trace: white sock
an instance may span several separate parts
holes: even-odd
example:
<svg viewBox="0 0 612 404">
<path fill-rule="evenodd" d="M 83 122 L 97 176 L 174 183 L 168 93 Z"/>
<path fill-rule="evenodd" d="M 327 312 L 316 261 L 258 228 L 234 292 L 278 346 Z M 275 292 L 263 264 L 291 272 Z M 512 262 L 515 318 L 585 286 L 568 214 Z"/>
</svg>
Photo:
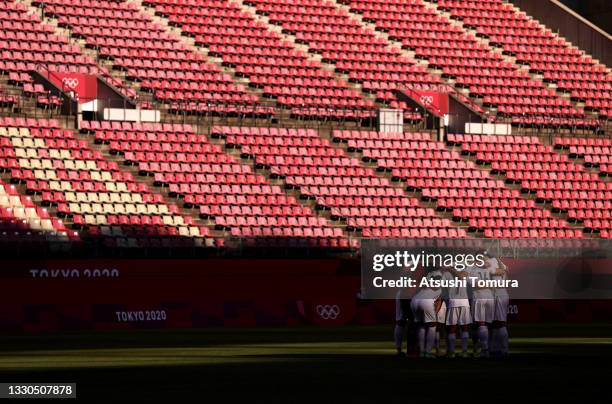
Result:
<svg viewBox="0 0 612 404">
<path fill-rule="evenodd" d="M 425 352 L 425 338 L 426 330 L 424 326 L 419 326 L 418 331 L 418 335 L 417 333 L 419 351 L 420 353 Z"/>
<path fill-rule="evenodd" d="M 499 329 L 497 328 L 493 328 L 490 334 L 489 345 L 489 351 L 494 353 L 498 353 L 500 348 L 499 347 Z"/>
<path fill-rule="evenodd" d="M 481 325 L 478 329 L 478 335 L 481 346 L 482 351 L 487 351 L 488 349 L 489 335 L 489 331 L 487 326 L 485 325 Z"/>
<path fill-rule="evenodd" d="M 462 331 L 461 336 L 462 348 L 462 352 L 465 353 L 467 352 L 469 339 L 469 332 L 467 331 Z"/>
<path fill-rule="evenodd" d="M 447 336 L 447 354 L 449 354 L 454 353 L 455 347 L 456 334 L 452 333 L 449 333 Z"/>
<path fill-rule="evenodd" d="M 426 333 L 425 352 L 427 353 L 431 353 L 435 342 L 435 338 L 436 330 L 435 326 L 432 326 L 427 328 Z"/>
<path fill-rule="evenodd" d="M 394 334 L 395 346 L 398 351 L 401 351 L 402 348 L 405 331 L 405 327 L 398 325 L 395 326 Z"/>
<path fill-rule="evenodd" d="M 499 340 L 500 350 L 502 354 L 507 354 L 508 352 L 508 332 L 506 327 L 504 326 L 499 329 Z"/>
</svg>

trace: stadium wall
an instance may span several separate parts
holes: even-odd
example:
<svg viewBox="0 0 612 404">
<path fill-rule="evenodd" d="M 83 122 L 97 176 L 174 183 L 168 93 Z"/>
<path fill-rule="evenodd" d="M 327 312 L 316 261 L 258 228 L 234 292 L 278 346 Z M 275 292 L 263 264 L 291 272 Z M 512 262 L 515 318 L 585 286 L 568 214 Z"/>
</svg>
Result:
<svg viewBox="0 0 612 404">
<path fill-rule="evenodd" d="M 84 260 L 50 260 L 5 262 L 0 273 L 0 332 L 8 333 L 157 328 L 191 328 L 241 326 L 315 325 L 319 326 L 353 324 L 365 325 L 388 324 L 394 322 L 394 300 L 362 300 L 357 297 L 360 286 L 359 261 L 345 259 L 265 259 L 153 260 Z M 608 318 L 612 315 L 611 301 L 521 301 L 511 303 L 509 313 L 510 321 L 589 321 Z"/>
<path fill-rule="evenodd" d="M 592 56 L 608 66 L 612 66 L 612 37 L 608 34 L 561 3 L 555 0 L 511 0 L 512 3 L 519 7 L 528 14 L 537 19 L 551 29 L 561 35 Z"/>
</svg>

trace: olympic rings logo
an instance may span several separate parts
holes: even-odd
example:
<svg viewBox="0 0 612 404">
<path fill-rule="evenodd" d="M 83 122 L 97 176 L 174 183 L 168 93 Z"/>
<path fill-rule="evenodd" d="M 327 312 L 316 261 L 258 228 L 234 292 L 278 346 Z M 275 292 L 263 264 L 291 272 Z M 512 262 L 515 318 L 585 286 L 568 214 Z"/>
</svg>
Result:
<svg viewBox="0 0 612 404">
<path fill-rule="evenodd" d="M 421 96 L 420 99 L 421 103 L 425 105 L 428 105 L 433 104 L 434 98 L 433 96 Z"/>
<path fill-rule="evenodd" d="M 76 78 L 64 78 L 63 77 L 62 82 L 67 88 L 71 89 L 75 89 L 79 84 L 79 80 Z"/>
<path fill-rule="evenodd" d="M 338 305 L 334 304 L 335 305 L 317 305 L 316 307 L 316 311 L 319 316 L 320 317 L 325 320 L 333 320 L 337 319 L 340 314 L 340 308 Z"/>
</svg>

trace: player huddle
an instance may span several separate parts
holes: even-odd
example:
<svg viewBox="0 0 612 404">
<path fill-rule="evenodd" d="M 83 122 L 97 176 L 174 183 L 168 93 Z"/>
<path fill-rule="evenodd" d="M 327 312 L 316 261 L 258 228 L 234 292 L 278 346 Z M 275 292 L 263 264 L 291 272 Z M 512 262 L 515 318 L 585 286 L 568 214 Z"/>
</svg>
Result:
<svg viewBox="0 0 612 404">
<path fill-rule="evenodd" d="M 442 355 L 440 344 L 440 334 L 446 330 L 446 356 L 452 358 L 457 356 L 469 358 L 468 346 L 471 335 L 473 342 L 473 355 L 480 357 L 505 357 L 508 353 L 508 335 L 506 323 L 509 300 L 506 288 L 471 287 L 471 282 L 452 282 L 457 279 L 475 278 L 483 280 L 506 280 L 507 268 L 501 261 L 484 252 L 485 264 L 481 267 L 469 267 L 462 271 L 458 271 L 453 268 L 442 268 L 431 270 L 423 275 L 432 280 L 447 280 L 437 283 L 452 285 L 448 287 L 427 287 L 421 289 L 409 300 L 399 291 L 396 300 L 396 315 L 395 342 L 398 355 L 403 355 L 402 344 L 408 327 L 408 352 L 418 350 L 420 357 L 431 358 Z M 460 353 L 457 345 L 457 339 L 460 339 Z"/>
</svg>

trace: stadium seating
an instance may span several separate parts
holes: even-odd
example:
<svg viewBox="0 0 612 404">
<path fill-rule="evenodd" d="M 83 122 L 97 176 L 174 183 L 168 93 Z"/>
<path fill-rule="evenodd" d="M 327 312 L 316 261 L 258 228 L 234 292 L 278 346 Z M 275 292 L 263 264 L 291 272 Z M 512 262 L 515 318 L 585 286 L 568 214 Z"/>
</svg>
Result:
<svg viewBox="0 0 612 404">
<path fill-rule="evenodd" d="M 424 132 L 381 133 L 354 129 L 355 123 L 374 117 L 379 106 L 403 109 L 408 120 L 423 117 L 396 98 L 395 89 L 432 90 L 447 87 L 456 94 L 468 94 L 476 106 L 517 125 L 593 127 L 612 116 L 612 76 L 608 69 L 521 11 L 502 0 L 180 0 L 34 0 L 30 3 L 81 43 L 60 35 L 23 1 L 0 1 L 0 114 L 0 140 L 0 238 L 36 242 L 99 239 L 110 247 L 183 246 L 225 247 L 237 241 L 248 247 L 275 246 L 357 248 L 362 237 L 395 237 L 612 238 L 612 139 L 560 137 L 552 141 L 526 136 L 447 135 L 453 150 Z M 130 98 L 142 97 L 143 105 L 158 100 L 196 126 L 166 122 L 180 118 L 161 112 L 162 123 L 83 121 L 80 134 L 70 129 L 72 122 L 28 118 L 30 111 L 17 111 L 16 105 L 58 108 L 63 101 L 52 97 L 30 73 L 41 69 L 97 74 Z M 282 112 L 259 128 L 232 117 L 274 117 L 273 105 L 291 112 L 291 121 Z M 303 129 L 305 118 L 326 122 L 317 129 Z M 220 119 L 189 118 L 190 114 L 223 115 Z M 94 50 L 101 60 L 94 60 L 81 45 Z"/>
<path fill-rule="evenodd" d="M 558 97 L 554 90 L 545 88 L 541 82 L 532 80 L 527 72 L 519 71 L 517 66 L 506 61 L 487 46 L 478 42 L 476 38 L 451 23 L 446 17 L 427 7 L 422 0 L 345 0 L 351 9 L 362 14 L 365 20 L 375 23 L 378 28 L 388 33 L 389 37 L 400 41 L 405 47 L 414 51 L 418 57 L 425 59 L 429 62 L 429 66 L 442 70 L 445 76 L 454 79 L 457 86 L 469 89 L 470 96 L 482 99 L 483 105 L 497 108 L 497 115 L 511 117 L 515 123 L 547 125 L 591 125 L 592 122 L 584 120 L 584 112 L 574 109 L 569 100 Z"/>
<path fill-rule="evenodd" d="M 596 167 L 605 177 L 612 176 L 612 140 L 608 138 L 595 138 L 566 137 L 555 139 L 555 148 L 569 150 L 570 157 L 579 158 L 584 159 L 586 167 Z"/>
<path fill-rule="evenodd" d="M 74 242 L 79 240 L 79 236 L 77 232 L 71 231 L 66 228 L 61 220 L 53 217 L 49 213 L 46 208 L 38 207 L 34 204 L 31 198 L 20 194 L 14 185 L 10 185 L 0 181 L 0 242 L 15 241 L 70 241 Z"/>
<path fill-rule="evenodd" d="M 330 117 L 357 119 L 373 117 L 375 105 L 368 100 L 363 99 L 357 91 L 349 88 L 347 84 L 334 78 L 334 74 L 323 69 L 320 62 L 308 59 L 307 55 L 282 38 L 280 34 L 267 28 L 264 23 L 256 21 L 254 17 L 240 9 L 236 3 L 216 0 L 190 1 L 147 0 L 145 4 L 155 6 L 157 13 L 168 17 L 170 24 L 180 26 L 185 33 L 194 37 L 196 44 L 207 46 L 209 55 L 220 56 L 224 63 L 233 67 L 237 74 L 249 78 L 250 83 L 262 89 L 265 95 L 274 97 L 280 106 L 291 109 L 293 115 L 322 119 Z"/>
<path fill-rule="evenodd" d="M 334 139 L 347 142 L 348 149 L 359 151 L 367 158 L 375 160 L 378 166 L 390 170 L 393 176 L 407 185 L 409 189 L 421 191 L 424 198 L 429 201 L 435 201 L 439 210 L 452 212 L 455 220 L 468 221 L 471 231 L 481 231 L 485 237 L 508 238 L 570 238 L 582 236 L 581 232 L 569 228 L 568 223 L 551 217 L 550 211 L 538 208 L 534 201 L 521 198 L 519 191 L 506 188 L 503 181 L 490 178 L 488 172 L 478 169 L 472 162 L 464 160 L 457 152 L 446 150 L 443 144 L 432 140 L 428 133 L 383 133 L 345 130 L 333 132 Z"/>
<path fill-rule="evenodd" d="M 188 207 L 197 207 L 202 218 L 212 220 L 218 230 L 227 230 L 232 237 L 245 238 L 250 245 L 257 244 L 280 245 L 285 244 L 348 248 L 349 242 L 343 235 L 341 228 L 332 226 L 326 219 L 317 216 L 307 207 L 302 205 L 292 196 L 286 195 L 279 185 L 270 185 L 263 176 L 256 174 L 251 166 L 241 164 L 233 157 L 227 154 L 217 145 L 209 143 L 204 135 L 196 135 L 190 125 L 154 125 L 125 123 L 112 125 L 102 122 L 102 126 L 93 121 L 82 129 L 93 132 L 98 142 L 109 143 L 111 151 L 123 154 L 125 161 L 136 164 L 142 173 L 153 175 L 157 184 L 167 186 L 172 195 L 183 197 Z"/>
<path fill-rule="evenodd" d="M 147 243 L 147 237 L 179 237 L 192 238 L 198 244 L 212 245 L 213 239 L 204 239 L 209 233 L 207 228 L 195 225 L 191 217 L 182 216 L 176 205 L 166 205 L 161 195 L 150 192 L 146 184 L 135 181 L 129 173 L 121 170 L 116 162 L 106 160 L 99 151 L 90 149 L 87 141 L 77 140 L 71 130 L 61 129 L 57 121 L 16 118 L 0 118 L 0 149 L 2 156 L 0 169 L 10 171 L 12 182 L 24 184 L 29 193 L 37 196 L 43 206 L 52 206 L 60 217 L 68 217 L 76 228 L 87 230 L 88 234 L 107 238 L 109 242 L 128 247 L 140 245 L 138 238 Z"/>
<path fill-rule="evenodd" d="M 612 238 L 612 182 L 604 182 L 595 174 L 587 171 L 585 167 L 571 162 L 567 156 L 555 152 L 552 146 L 546 146 L 540 143 L 537 137 L 515 136 L 450 135 L 449 140 L 460 145 L 464 151 L 474 153 L 479 160 L 490 163 L 493 172 L 505 175 L 508 180 L 521 186 L 523 193 L 533 194 L 541 202 L 550 204 L 555 211 L 567 213 L 569 219 L 583 224 L 586 231 L 600 232 L 601 237 Z"/>
<path fill-rule="evenodd" d="M 39 0 L 34 4 L 45 4 L 45 13 L 57 17 L 60 24 L 69 28 L 73 36 L 85 38 L 88 46 L 96 48 L 102 58 L 110 59 L 115 67 L 123 69 L 127 78 L 139 80 L 141 89 L 152 92 L 157 100 L 173 104 L 175 109 L 186 110 L 197 113 L 243 114 L 271 114 L 271 109 L 262 106 L 258 107 L 258 97 L 249 94 L 243 86 L 234 83 L 229 75 L 220 71 L 218 67 L 206 61 L 203 55 L 194 52 L 180 42 L 176 35 L 167 33 L 161 25 L 152 21 L 136 4 L 118 1 L 96 0 L 86 0 L 76 3 L 69 0 Z"/>
<path fill-rule="evenodd" d="M 460 1 L 454 0 L 439 0 L 438 3 L 441 8 L 449 10 L 453 16 L 461 18 L 465 25 L 475 28 L 479 35 L 487 37 L 491 43 L 501 46 L 505 53 L 516 57 L 517 61 L 529 65 L 531 71 L 541 73 L 545 81 L 554 82 L 559 89 L 569 92 L 575 100 L 584 102 L 586 108 L 599 111 L 599 115 L 604 118 L 612 116 L 612 76 L 603 65 L 595 63 L 591 58 L 556 35 L 539 23 L 522 12 L 518 12 L 513 5 L 497 0 Z"/>
<path fill-rule="evenodd" d="M 375 94 L 377 99 L 391 106 L 406 109 L 406 105 L 396 100 L 392 90 L 402 87 L 421 88 L 441 83 L 439 77 L 427 74 L 426 69 L 401 55 L 398 49 L 390 47 L 388 42 L 369 29 L 327 0 L 312 0 L 302 1 L 298 4 L 290 0 L 249 0 L 244 3 L 254 6 L 261 13 L 265 13 L 272 23 L 281 25 L 284 32 L 294 35 L 297 42 L 307 44 L 310 50 L 321 55 L 324 62 L 334 63 L 337 71 L 347 74 L 351 80 L 361 83 L 364 89 Z"/>
<path fill-rule="evenodd" d="M 66 38 L 55 35 L 53 27 L 43 24 L 37 15 L 29 13 L 25 5 L 15 1 L 2 1 L 0 7 L 0 74 L 8 74 L 10 84 L 23 86 L 25 94 L 32 97 L 37 97 L 45 94 L 45 90 L 39 85 L 33 85 L 29 71 L 37 70 L 43 65 L 47 70 L 73 72 L 99 75 L 130 98 L 136 94 L 133 90 L 124 87 L 121 81 L 111 76 L 105 68 L 99 67 L 93 59 L 81 53 L 79 46 L 70 44 Z M 10 102 L 10 100 L 0 98 L 0 103 Z"/>
<path fill-rule="evenodd" d="M 329 211 L 332 218 L 346 221 L 348 231 L 358 231 L 364 237 L 465 237 L 465 231 L 452 226 L 448 219 L 438 217 L 432 209 L 422 207 L 416 199 L 406 196 L 402 190 L 392 186 L 388 180 L 377 176 L 372 169 L 361 166 L 357 160 L 346 156 L 342 150 L 332 146 L 328 140 L 320 137 L 314 129 L 258 128 L 217 126 L 212 129 L 212 135 L 224 138 L 227 144 L 240 146 L 241 153 L 254 159 L 256 163 L 270 168 L 271 174 L 284 180 L 287 186 L 299 190 L 302 197 L 314 200 L 319 210 Z"/>
</svg>

